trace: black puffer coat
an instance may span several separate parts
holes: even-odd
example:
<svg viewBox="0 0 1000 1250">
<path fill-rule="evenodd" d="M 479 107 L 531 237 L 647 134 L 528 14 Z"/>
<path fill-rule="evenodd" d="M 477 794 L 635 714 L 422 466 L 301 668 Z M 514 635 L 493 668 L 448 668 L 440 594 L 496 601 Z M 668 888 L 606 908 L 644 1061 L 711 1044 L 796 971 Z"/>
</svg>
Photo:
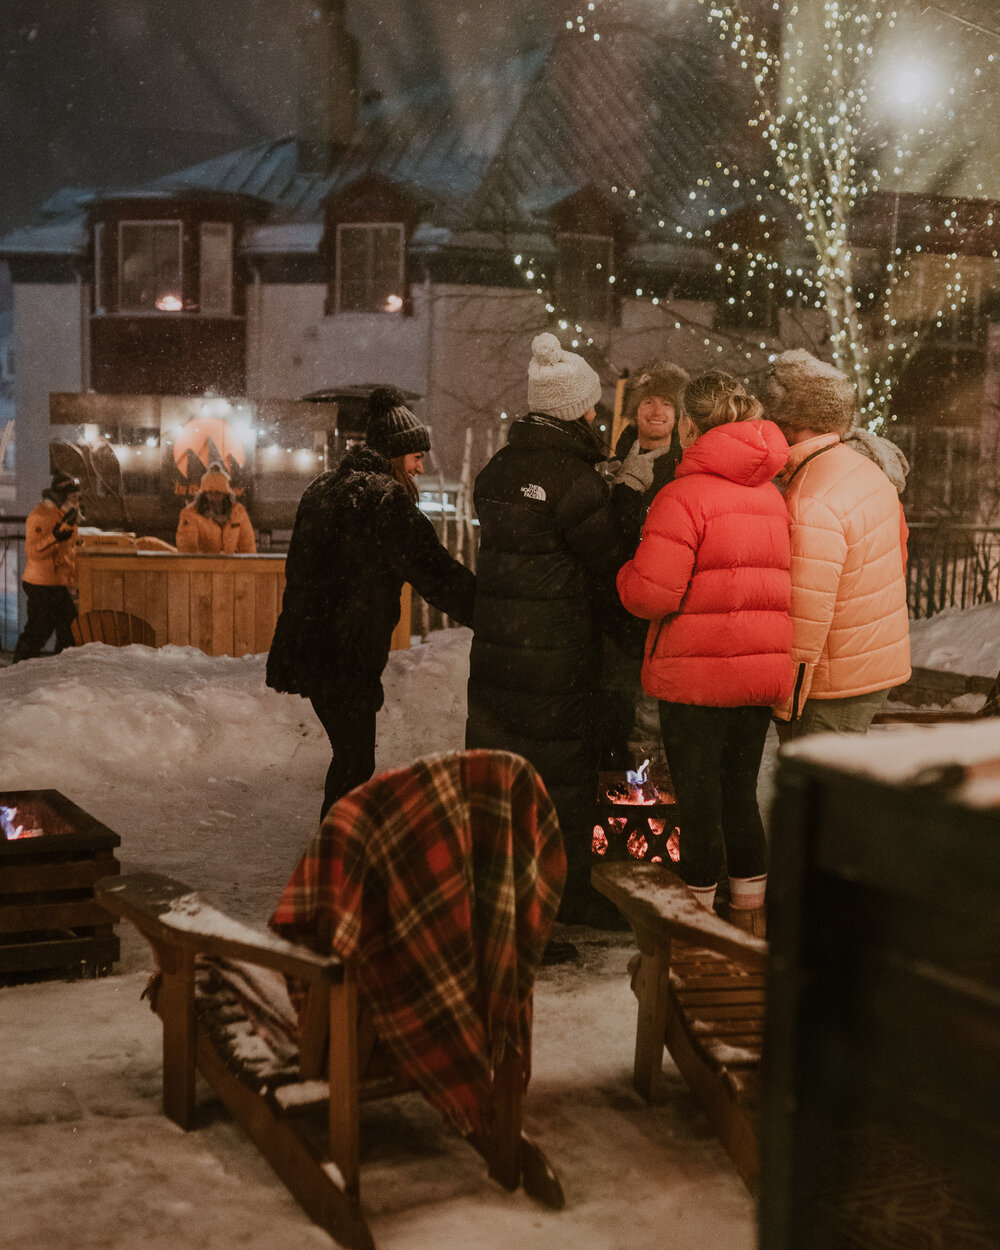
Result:
<svg viewBox="0 0 1000 1250">
<path fill-rule="evenodd" d="M 471 625 L 476 577 L 443 549 L 432 525 L 392 475 L 392 466 L 385 457 L 363 445 L 349 450 L 337 468 L 314 479 L 300 500 L 286 562 L 286 583 L 282 606 L 267 662 L 267 685 L 276 690 L 325 699 L 339 695 L 384 699 L 380 678 L 388 658 L 392 632 L 399 618 L 401 585 L 408 581 L 427 601 L 463 625 Z"/>
<path fill-rule="evenodd" d="M 607 455 L 587 425 L 530 413 L 511 425 L 508 444 L 496 453 L 476 479 L 474 501 L 481 529 L 468 699 L 467 746 L 509 749 L 526 757 L 539 771 L 558 809 L 572 869 L 580 860 L 580 839 L 589 838 L 592 823 L 597 752 L 597 695 L 601 671 L 602 630 L 617 599 L 613 583 L 617 571 L 638 542 L 638 495 L 623 487 L 613 492 L 594 466 Z"/>
</svg>

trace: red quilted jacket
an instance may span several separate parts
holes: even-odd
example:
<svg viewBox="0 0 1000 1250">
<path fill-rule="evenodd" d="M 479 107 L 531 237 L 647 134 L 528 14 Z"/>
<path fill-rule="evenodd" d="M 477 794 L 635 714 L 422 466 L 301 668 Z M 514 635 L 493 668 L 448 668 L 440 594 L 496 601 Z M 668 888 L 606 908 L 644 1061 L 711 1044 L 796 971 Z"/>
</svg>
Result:
<svg viewBox="0 0 1000 1250">
<path fill-rule="evenodd" d="M 636 556 L 619 570 L 617 584 L 622 603 L 632 614 L 650 621 L 641 680 L 646 693 L 670 702 L 726 707 L 771 705 L 790 695 L 792 683 L 788 517 L 783 499 L 771 480 L 788 459 L 788 445 L 775 424 L 762 420 L 719 425 L 701 436 L 684 453 L 675 478 L 658 493 L 650 509 Z"/>
</svg>

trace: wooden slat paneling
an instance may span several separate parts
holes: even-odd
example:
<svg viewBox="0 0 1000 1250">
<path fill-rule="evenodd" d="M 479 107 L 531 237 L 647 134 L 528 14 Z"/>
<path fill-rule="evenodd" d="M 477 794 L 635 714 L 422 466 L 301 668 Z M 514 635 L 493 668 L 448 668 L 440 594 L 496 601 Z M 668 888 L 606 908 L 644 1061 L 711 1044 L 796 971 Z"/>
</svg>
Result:
<svg viewBox="0 0 1000 1250">
<path fill-rule="evenodd" d="M 167 575 L 167 603 L 168 625 L 166 642 L 172 645 L 183 646 L 191 645 L 190 612 L 190 574 L 183 571 L 175 571 L 171 569 Z"/>
<path fill-rule="evenodd" d="M 259 583 L 264 586 L 266 579 L 238 570 L 233 577 L 233 625 L 232 654 L 240 656 L 255 653 L 256 590 Z"/>
<path fill-rule="evenodd" d="M 213 619 L 212 600 L 213 578 L 210 571 L 191 573 L 190 578 L 190 644 L 209 654 L 213 654 L 212 648 L 212 637 Z"/>
<path fill-rule="evenodd" d="M 209 655 L 232 655 L 234 638 L 234 578 L 231 572 L 212 572 L 211 579 L 211 634 L 208 647 Z"/>
</svg>

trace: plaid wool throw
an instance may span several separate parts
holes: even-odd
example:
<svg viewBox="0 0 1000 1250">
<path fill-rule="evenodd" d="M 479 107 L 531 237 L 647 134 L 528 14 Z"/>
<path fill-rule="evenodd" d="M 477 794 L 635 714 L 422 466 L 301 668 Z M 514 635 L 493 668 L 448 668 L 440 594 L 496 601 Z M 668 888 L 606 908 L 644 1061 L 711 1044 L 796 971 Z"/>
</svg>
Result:
<svg viewBox="0 0 1000 1250">
<path fill-rule="evenodd" d="M 462 1134 L 488 1131 L 492 1072 L 508 1045 L 516 1047 L 527 1065 L 530 1059 L 532 988 L 565 880 L 565 855 L 555 810 L 537 773 L 525 759 L 505 751 L 471 750 L 431 757 L 363 784 L 334 804 L 294 872 L 268 924 L 282 937 L 357 961 L 359 994 L 378 1035 L 399 1067 Z"/>
</svg>

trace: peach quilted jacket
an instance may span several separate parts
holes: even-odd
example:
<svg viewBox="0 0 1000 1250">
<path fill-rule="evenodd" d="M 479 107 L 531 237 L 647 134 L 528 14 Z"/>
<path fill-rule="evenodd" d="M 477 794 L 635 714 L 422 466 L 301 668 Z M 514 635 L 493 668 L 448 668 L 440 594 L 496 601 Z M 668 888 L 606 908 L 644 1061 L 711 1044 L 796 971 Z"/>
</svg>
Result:
<svg viewBox="0 0 1000 1250">
<path fill-rule="evenodd" d="M 905 576 L 905 526 L 897 493 L 880 467 L 840 442 L 838 435 L 824 434 L 795 445 L 782 472 L 791 533 L 791 609 L 796 686 L 791 699 L 775 707 L 778 719 L 796 719 L 807 699 L 836 699 L 887 689 L 906 681 L 910 674 L 909 632 Z"/>
</svg>

